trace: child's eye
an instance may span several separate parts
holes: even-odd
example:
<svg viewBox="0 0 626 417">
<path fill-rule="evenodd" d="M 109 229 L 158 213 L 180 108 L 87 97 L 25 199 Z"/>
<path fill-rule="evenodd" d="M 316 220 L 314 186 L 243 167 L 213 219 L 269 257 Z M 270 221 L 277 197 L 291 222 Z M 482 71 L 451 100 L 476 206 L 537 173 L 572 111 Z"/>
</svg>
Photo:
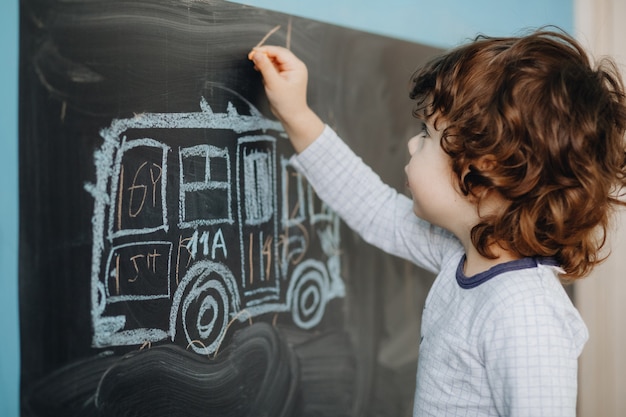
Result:
<svg viewBox="0 0 626 417">
<path fill-rule="evenodd" d="M 408 144 L 408 148 L 409 154 L 411 156 L 420 151 L 423 147 L 426 136 L 425 134 L 421 133 L 420 133 L 409 140 Z"/>
<path fill-rule="evenodd" d="M 423 122 L 422 121 L 421 128 L 419 135 L 422 136 L 426 137 L 430 136 L 429 133 L 428 128 L 425 122 Z"/>
</svg>

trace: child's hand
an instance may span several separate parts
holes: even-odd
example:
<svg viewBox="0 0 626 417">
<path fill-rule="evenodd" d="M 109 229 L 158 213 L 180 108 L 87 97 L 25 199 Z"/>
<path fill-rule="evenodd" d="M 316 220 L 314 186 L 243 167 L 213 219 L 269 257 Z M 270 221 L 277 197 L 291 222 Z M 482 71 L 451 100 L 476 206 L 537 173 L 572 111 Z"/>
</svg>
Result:
<svg viewBox="0 0 626 417">
<path fill-rule="evenodd" d="M 288 120 L 292 117 L 307 110 L 306 95 L 308 73 L 305 64 L 300 60 L 289 50 L 278 46 L 264 46 L 253 49 L 248 56 L 254 63 L 257 70 L 261 72 L 264 82 L 266 93 L 271 105 L 272 112 L 281 120 Z"/>
<path fill-rule="evenodd" d="M 289 50 L 278 46 L 263 46 L 254 49 L 248 54 L 248 58 L 253 61 L 257 70 L 261 72 L 264 81 L 265 89 L 273 113 L 281 121 L 297 152 L 304 150 L 310 143 L 320 135 L 324 127 L 323 123 L 312 111 L 309 107 L 306 100 L 306 94 L 308 74 L 306 65 Z"/>
</svg>

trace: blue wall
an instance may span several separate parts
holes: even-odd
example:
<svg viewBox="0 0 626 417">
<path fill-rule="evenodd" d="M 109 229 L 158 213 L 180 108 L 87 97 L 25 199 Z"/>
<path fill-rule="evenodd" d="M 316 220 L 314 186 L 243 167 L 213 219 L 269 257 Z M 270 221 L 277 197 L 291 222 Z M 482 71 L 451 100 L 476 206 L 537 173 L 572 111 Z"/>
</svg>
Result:
<svg viewBox="0 0 626 417">
<path fill-rule="evenodd" d="M 476 0 L 469 2 L 462 0 L 388 0 L 384 1 L 358 0 L 243 0 L 239 2 L 389 36 L 441 47 L 450 47 L 463 42 L 479 33 L 498 36 L 505 35 L 514 35 L 525 29 L 551 24 L 572 32 L 573 24 L 573 0 Z M 3 339 L 0 351 L 0 416 L 12 417 L 18 415 L 19 353 L 17 264 L 18 232 L 18 138 L 17 128 L 18 112 L 18 0 L 3 0 L 0 10 L 0 49 L 5 57 L 0 69 L 0 188 L 2 194 L 0 205 L 0 335 Z"/>
<path fill-rule="evenodd" d="M 4 56 L 3 63 L 0 67 L 0 138 L 0 309 L 0 336 L 2 340 L 0 347 L 0 416 L 12 417 L 18 414 L 19 346 L 17 280 L 18 214 L 18 192 L 17 157 L 18 141 L 17 137 L 18 67 L 18 0 L 3 0 L 0 10 L 0 50 Z"/>
<path fill-rule="evenodd" d="M 457 45 L 480 33 L 492 36 L 505 36 L 518 34 L 525 29 L 548 25 L 556 25 L 571 33 L 573 26 L 573 0 L 567 0 L 425 0 L 318 0 L 314 1 L 298 0 L 237 0 L 236 2 L 274 10 L 393 37 L 441 47 L 448 47 Z"/>
</svg>

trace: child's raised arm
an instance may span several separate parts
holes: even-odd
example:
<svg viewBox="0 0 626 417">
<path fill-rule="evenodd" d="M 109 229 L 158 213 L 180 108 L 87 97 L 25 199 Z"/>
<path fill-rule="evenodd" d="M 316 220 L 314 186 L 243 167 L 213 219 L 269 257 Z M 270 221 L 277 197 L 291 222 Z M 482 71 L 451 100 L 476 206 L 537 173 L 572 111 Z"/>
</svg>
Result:
<svg viewBox="0 0 626 417">
<path fill-rule="evenodd" d="M 282 123 L 297 153 L 301 153 L 307 147 L 323 132 L 324 124 L 321 120 L 309 107 L 306 100 L 306 94 L 308 75 L 306 65 L 289 50 L 281 47 L 269 45 L 255 48 L 249 53 L 248 58 L 254 62 L 256 68 L 262 75 L 267 96 L 270 102 L 271 109 L 274 114 Z"/>
</svg>

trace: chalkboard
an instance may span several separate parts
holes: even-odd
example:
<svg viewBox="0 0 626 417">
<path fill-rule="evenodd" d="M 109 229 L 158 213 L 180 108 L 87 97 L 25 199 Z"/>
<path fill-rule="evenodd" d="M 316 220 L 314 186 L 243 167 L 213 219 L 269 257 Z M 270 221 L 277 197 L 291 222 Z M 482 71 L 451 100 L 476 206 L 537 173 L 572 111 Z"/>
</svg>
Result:
<svg viewBox="0 0 626 417">
<path fill-rule="evenodd" d="M 390 416 L 411 415 L 418 342 L 419 314 L 433 276 L 368 246 L 347 228 L 288 163 L 293 151 L 280 124 L 272 116 L 263 91 L 262 80 L 245 55 L 272 30 L 267 42 L 289 47 L 308 64 L 310 72 L 310 104 L 388 183 L 402 189 L 406 139 L 420 129 L 412 116 L 407 84 L 413 70 L 438 51 L 429 47 L 222 1 L 76 1 L 24 0 L 20 2 L 20 221 L 19 266 L 21 348 L 21 412 L 23 416 Z"/>
</svg>

